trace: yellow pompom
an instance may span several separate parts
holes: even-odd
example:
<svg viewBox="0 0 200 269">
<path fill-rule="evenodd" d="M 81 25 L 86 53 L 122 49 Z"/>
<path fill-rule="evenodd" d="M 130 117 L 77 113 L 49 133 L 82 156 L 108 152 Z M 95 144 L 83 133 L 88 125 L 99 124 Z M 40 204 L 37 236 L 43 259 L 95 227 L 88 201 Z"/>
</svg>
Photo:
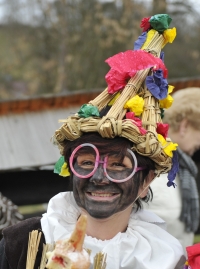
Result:
<svg viewBox="0 0 200 269">
<path fill-rule="evenodd" d="M 164 108 L 168 109 L 167 108 L 171 107 L 172 104 L 174 99 L 173 98 L 170 94 L 170 92 L 171 94 L 174 88 L 174 86 L 170 85 L 168 85 L 168 93 L 167 97 L 159 101 L 160 104 L 160 108 Z"/>
<path fill-rule="evenodd" d="M 175 28 L 165 30 L 163 33 L 164 39 L 165 37 L 166 42 L 172 43 L 174 40 L 176 36 L 176 28 L 174 27 Z"/>
<path fill-rule="evenodd" d="M 144 100 L 143 98 L 138 96 L 137 94 L 136 96 L 135 96 L 126 102 L 124 106 L 125 109 L 129 109 L 130 111 L 135 113 L 135 116 L 139 116 L 143 111 L 144 107 Z"/>
<path fill-rule="evenodd" d="M 174 89 L 174 86 L 170 85 L 168 85 L 168 94 L 172 93 Z"/>
<path fill-rule="evenodd" d="M 158 139 L 162 146 L 164 151 L 168 156 L 172 158 L 173 156 L 172 150 L 173 151 L 175 151 L 176 150 L 178 145 L 177 143 L 167 142 L 163 136 L 159 134 L 157 134 Z"/>
<path fill-rule="evenodd" d="M 163 35 L 165 39 L 165 41 L 162 47 L 163 48 L 168 42 L 171 43 L 173 42 L 176 36 L 176 28 L 174 27 L 175 28 L 165 30 L 163 33 Z"/>
<path fill-rule="evenodd" d="M 160 100 L 160 108 L 166 108 L 166 109 L 170 107 L 171 107 L 171 106 L 173 102 L 173 97 L 170 95 L 169 95 L 164 99 Z"/>
<path fill-rule="evenodd" d="M 70 176 L 70 174 L 67 163 L 66 162 L 62 165 L 61 170 L 61 171 L 59 175 L 65 177 Z"/>
</svg>

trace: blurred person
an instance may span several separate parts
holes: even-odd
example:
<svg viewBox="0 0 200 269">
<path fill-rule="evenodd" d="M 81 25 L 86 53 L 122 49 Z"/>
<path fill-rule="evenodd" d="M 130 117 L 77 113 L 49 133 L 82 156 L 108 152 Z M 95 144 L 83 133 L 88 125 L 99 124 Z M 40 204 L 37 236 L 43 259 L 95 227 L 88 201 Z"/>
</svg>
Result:
<svg viewBox="0 0 200 269">
<path fill-rule="evenodd" d="M 179 171 L 175 180 L 176 186 L 173 188 L 166 188 L 167 180 L 167 174 L 160 175 L 151 185 L 153 193 L 153 200 L 148 205 L 144 205 L 145 208 L 152 211 L 166 221 L 167 229 L 168 232 L 178 239 L 185 249 L 188 246 L 192 245 L 194 240 L 194 234 L 197 230 L 199 226 L 199 197 L 196 183 L 196 179 L 198 171 L 197 167 L 191 157 L 200 147 L 200 88 L 187 88 L 176 91 L 173 95 L 174 100 L 173 105 L 164 112 L 163 122 L 168 123 L 169 125 L 169 137 L 178 144 Z"/>
</svg>

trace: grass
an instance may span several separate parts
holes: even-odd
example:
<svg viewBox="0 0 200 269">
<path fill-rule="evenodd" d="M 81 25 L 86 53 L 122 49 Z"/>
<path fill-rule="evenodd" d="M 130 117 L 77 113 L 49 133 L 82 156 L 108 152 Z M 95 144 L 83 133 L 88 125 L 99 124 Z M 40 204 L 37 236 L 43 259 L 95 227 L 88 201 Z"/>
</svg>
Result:
<svg viewBox="0 0 200 269">
<path fill-rule="evenodd" d="M 18 208 L 19 212 L 23 215 L 29 214 L 33 214 L 39 212 L 45 212 L 46 210 L 47 205 L 45 204 L 37 204 L 35 205 L 30 205 L 18 206 Z"/>
</svg>

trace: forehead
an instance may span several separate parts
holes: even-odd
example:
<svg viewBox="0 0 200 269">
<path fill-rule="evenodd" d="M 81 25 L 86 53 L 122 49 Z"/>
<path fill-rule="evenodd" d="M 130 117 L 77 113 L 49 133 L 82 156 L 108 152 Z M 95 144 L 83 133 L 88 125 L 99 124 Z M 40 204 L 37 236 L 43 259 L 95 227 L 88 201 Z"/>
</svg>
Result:
<svg viewBox="0 0 200 269">
<path fill-rule="evenodd" d="M 128 139 L 121 137 L 118 136 L 113 138 L 105 138 L 100 135 L 97 133 L 84 133 L 83 135 L 76 140 L 74 141 L 76 146 L 77 146 L 84 143 L 90 143 L 98 147 L 98 146 L 105 145 L 110 145 L 111 147 L 116 146 L 126 145 L 130 145 L 131 142 Z"/>
<path fill-rule="evenodd" d="M 130 154 L 127 150 L 127 148 L 122 147 L 118 147 L 111 149 L 110 149 L 107 147 L 98 147 L 100 146 L 93 148 L 94 147 L 87 145 L 88 146 L 80 145 L 74 150 L 76 151 L 75 156 L 80 155 L 88 155 L 86 156 L 93 155 L 98 155 L 96 154 L 102 155 L 106 155 L 121 156 L 125 156 L 125 155 L 129 156 Z"/>
</svg>

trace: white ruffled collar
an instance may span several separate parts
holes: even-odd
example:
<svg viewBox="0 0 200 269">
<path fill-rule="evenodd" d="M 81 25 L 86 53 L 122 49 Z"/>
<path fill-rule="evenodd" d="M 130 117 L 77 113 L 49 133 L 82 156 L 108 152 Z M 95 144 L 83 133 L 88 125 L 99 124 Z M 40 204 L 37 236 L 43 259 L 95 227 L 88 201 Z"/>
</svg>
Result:
<svg viewBox="0 0 200 269">
<path fill-rule="evenodd" d="M 125 233 L 118 233 L 116 236 L 109 240 L 100 240 L 86 235 L 84 242 L 84 247 L 92 250 L 91 257 L 91 264 L 96 253 L 101 251 L 107 253 L 107 265 L 106 269 L 120 268 L 127 269 L 160 269 L 162 263 L 162 269 L 171 269 L 178 268 L 182 269 L 185 259 L 182 247 L 178 241 L 166 232 L 163 228 L 165 224 L 163 220 L 152 212 L 142 210 L 131 214 L 128 227 Z M 73 231 L 78 218 L 81 212 L 75 201 L 72 193 L 63 192 L 53 197 L 49 203 L 47 213 L 44 214 L 41 220 L 41 224 L 45 237 L 46 243 L 52 243 L 60 239 L 65 239 L 69 237 Z M 181 258 L 180 267 L 176 265 Z"/>
<path fill-rule="evenodd" d="M 76 203 L 72 192 L 62 192 L 53 197 L 49 202 L 47 210 L 47 213 L 43 214 L 41 221 L 43 232 L 44 230 L 45 238 L 47 243 L 51 243 L 61 239 L 65 238 L 66 233 L 70 233 L 73 231 L 78 218 L 80 216 L 81 212 L 80 208 L 78 207 Z M 132 227 L 133 223 L 137 220 L 144 221 L 150 223 L 154 223 L 161 227 L 165 230 L 165 222 L 159 217 L 153 213 L 146 210 L 142 210 L 131 214 L 129 222 L 128 227 Z"/>
</svg>

